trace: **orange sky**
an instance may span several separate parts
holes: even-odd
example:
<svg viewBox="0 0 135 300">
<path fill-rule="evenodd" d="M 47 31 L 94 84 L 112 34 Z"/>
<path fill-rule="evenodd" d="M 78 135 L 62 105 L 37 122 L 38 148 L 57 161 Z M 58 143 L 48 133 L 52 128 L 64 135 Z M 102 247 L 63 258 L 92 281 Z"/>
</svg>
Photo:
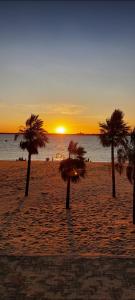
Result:
<svg viewBox="0 0 135 300">
<path fill-rule="evenodd" d="M 56 133 L 58 127 L 64 127 L 65 131 L 65 133 L 77 133 L 81 132 L 86 133 L 98 133 L 99 129 L 98 124 L 84 124 L 80 125 L 80 123 L 70 122 L 65 121 L 61 119 L 60 121 L 58 120 L 52 122 L 48 121 L 48 123 L 44 121 L 44 128 L 50 133 Z M 12 133 L 17 132 L 17 131 L 21 125 L 25 125 L 25 118 L 24 120 L 15 122 L 16 121 L 10 122 L 0 122 L 0 132 L 3 133 L 3 132 Z M 42 119 L 44 120 L 43 117 Z M 46 123 L 46 127 L 45 125 Z"/>
<path fill-rule="evenodd" d="M 104 116 L 99 116 L 92 118 L 91 116 L 86 118 L 81 116 L 80 115 L 75 118 L 72 116 L 56 116 L 55 114 L 55 117 L 50 115 L 48 116 L 41 113 L 40 112 L 39 116 L 43 121 L 44 119 L 44 128 L 50 133 L 56 133 L 56 129 L 61 126 L 65 128 L 65 133 L 77 133 L 81 132 L 86 133 L 99 133 L 99 122 L 104 121 L 108 116 L 109 118 L 112 112 L 111 110 L 110 114 L 102 115 Z M 8 132 L 12 133 L 17 132 L 20 126 L 25 124 L 26 119 L 30 116 L 31 113 L 29 113 L 17 118 L 17 115 L 14 119 L 14 115 L 10 114 L 10 116 L 6 119 L 2 117 L 0 121 L 0 132 Z M 134 123 L 133 118 L 130 122 L 125 115 L 125 120 L 128 121 L 128 122 L 130 126 L 134 126 Z M 39 113 L 37 112 L 31 112 L 37 114 Z"/>
</svg>

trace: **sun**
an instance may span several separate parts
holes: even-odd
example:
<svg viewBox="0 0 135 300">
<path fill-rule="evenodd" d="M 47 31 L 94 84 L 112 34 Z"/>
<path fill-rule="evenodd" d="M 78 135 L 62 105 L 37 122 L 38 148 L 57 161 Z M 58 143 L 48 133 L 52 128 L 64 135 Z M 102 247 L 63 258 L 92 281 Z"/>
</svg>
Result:
<svg viewBox="0 0 135 300">
<path fill-rule="evenodd" d="M 56 131 L 57 134 L 63 134 L 67 131 L 66 130 L 64 126 L 60 126 L 58 127 L 57 127 L 55 131 Z"/>
</svg>

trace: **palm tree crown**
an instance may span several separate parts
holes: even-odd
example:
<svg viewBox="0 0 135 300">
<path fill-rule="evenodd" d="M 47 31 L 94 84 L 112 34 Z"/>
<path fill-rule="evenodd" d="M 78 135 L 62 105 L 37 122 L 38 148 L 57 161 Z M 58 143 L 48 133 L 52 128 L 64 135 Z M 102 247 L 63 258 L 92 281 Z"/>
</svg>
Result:
<svg viewBox="0 0 135 300">
<path fill-rule="evenodd" d="M 48 139 L 46 135 L 47 133 L 43 128 L 43 122 L 40 118 L 39 120 L 39 116 L 37 115 L 32 114 L 30 118 L 26 121 L 26 126 L 22 128 L 20 128 L 19 133 L 18 132 L 15 136 L 15 138 L 16 140 L 21 133 L 23 137 L 23 139 L 20 143 L 20 147 L 24 150 L 26 149 L 31 155 L 34 154 L 38 154 L 38 148 L 45 147 L 45 146 L 48 141 Z"/>
<path fill-rule="evenodd" d="M 71 157 L 71 155 L 76 155 L 77 151 L 77 147 L 78 143 L 71 140 L 68 147 L 69 157 Z"/>
<path fill-rule="evenodd" d="M 99 123 L 100 129 L 100 139 L 103 146 L 108 147 L 111 145 L 113 139 L 113 141 L 114 147 L 118 146 L 118 145 L 126 143 L 126 138 L 130 128 L 124 121 L 124 119 L 123 121 L 124 115 L 122 111 L 118 109 L 117 109 L 112 113 L 111 118 L 105 120 L 107 121 L 103 123 Z"/>
<path fill-rule="evenodd" d="M 70 141 L 68 148 L 69 155 L 69 159 L 71 157 L 75 158 L 75 157 L 79 159 L 84 159 L 84 156 L 86 152 L 83 147 L 79 146 L 78 147 L 78 143 L 73 141 Z"/>
<path fill-rule="evenodd" d="M 126 145 L 126 147 L 122 147 L 118 148 L 117 154 L 117 158 L 116 169 L 121 175 L 123 170 L 125 162 L 128 161 L 128 164 L 126 168 L 126 172 L 128 180 L 132 183 L 133 183 L 134 176 L 135 176 L 134 172 L 135 158 L 135 128 L 131 131 L 130 135 L 130 139 Z"/>
<path fill-rule="evenodd" d="M 62 179 L 65 181 L 67 181 L 70 176 L 71 181 L 75 183 L 79 181 L 81 177 L 84 177 L 86 172 L 86 168 L 85 163 L 83 159 L 77 159 L 79 158 L 73 159 L 74 158 L 69 158 L 61 161 L 60 165 L 59 170 L 61 174 Z"/>
</svg>

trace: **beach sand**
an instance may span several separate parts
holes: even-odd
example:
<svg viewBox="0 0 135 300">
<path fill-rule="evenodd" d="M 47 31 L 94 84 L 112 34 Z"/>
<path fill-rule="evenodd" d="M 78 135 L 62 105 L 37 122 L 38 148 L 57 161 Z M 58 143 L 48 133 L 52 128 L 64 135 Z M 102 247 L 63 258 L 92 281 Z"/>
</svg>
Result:
<svg viewBox="0 0 135 300">
<path fill-rule="evenodd" d="M 0 276 L 0 299 L 19 299 L 70 300 L 84 299 L 97 300 L 123 299 L 122 300 L 135 299 L 135 227 L 132 223 L 132 186 L 128 181 L 124 173 L 122 177 L 116 174 L 116 183 L 117 195 L 116 199 L 112 199 L 111 194 L 111 173 L 110 164 L 106 163 L 87 163 L 87 171 L 86 178 L 81 180 L 78 184 L 71 184 L 71 209 L 66 211 L 65 206 L 66 184 L 63 182 L 59 173 L 59 162 L 32 162 L 29 197 L 25 198 L 24 194 L 27 162 L 0 161 L 0 226 L 0 265 L 1 269 Z"/>
<path fill-rule="evenodd" d="M 1 237 L 0 254 L 15 255 L 55 255 L 59 254 L 88 255 L 126 255 L 135 256 L 135 227 L 132 223 L 132 186 L 128 181 L 125 174 L 122 176 L 116 173 L 116 179 L 117 199 L 111 198 L 111 174 L 110 165 L 106 163 L 87 163 L 87 176 L 77 184 L 71 184 L 71 209 L 66 211 L 65 206 L 66 184 L 63 182 L 59 173 L 59 162 L 32 162 L 29 197 L 24 198 L 25 181 L 27 162 L 18 162 L 0 161 L 0 214 L 1 224 L 0 231 Z"/>
</svg>

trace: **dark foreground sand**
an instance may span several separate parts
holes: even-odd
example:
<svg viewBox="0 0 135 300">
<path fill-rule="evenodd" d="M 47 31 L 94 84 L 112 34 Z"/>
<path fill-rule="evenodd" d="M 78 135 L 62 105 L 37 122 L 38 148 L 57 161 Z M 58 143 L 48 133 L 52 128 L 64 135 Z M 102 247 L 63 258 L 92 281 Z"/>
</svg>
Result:
<svg viewBox="0 0 135 300">
<path fill-rule="evenodd" d="M 11 299 L 20 300 L 24 299 L 33 300 L 111 300 L 135 300 L 135 259 L 125 258 L 112 258 L 104 257 L 100 258 L 74 257 L 53 256 L 39 257 L 2 257 L 1 255 L 0 260 L 1 271 L 0 269 L 0 300 L 7 300 Z"/>
<path fill-rule="evenodd" d="M 28 198 L 24 198 L 24 192 L 26 169 L 26 162 L 6 162 L 0 161 L 0 168 L 0 256 L 1 272 L 0 299 L 59 299 L 70 299 L 74 300 L 81 299 L 107 300 L 112 299 L 135 299 L 135 227 L 132 223 L 132 187 L 127 180 L 125 174 L 121 177 L 117 174 L 116 185 L 117 183 L 117 198 L 112 200 L 111 193 L 111 172 L 109 164 L 101 163 L 87 163 L 87 174 L 86 178 L 76 185 L 72 184 L 71 198 L 71 208 L 68 213 L 65 209 L 65 202 L 66 184 L 62 181 L 58 170 L 59 162 L 32 162 L 32 167 L 30 187 L 30 193 Z"/>
</svg>

